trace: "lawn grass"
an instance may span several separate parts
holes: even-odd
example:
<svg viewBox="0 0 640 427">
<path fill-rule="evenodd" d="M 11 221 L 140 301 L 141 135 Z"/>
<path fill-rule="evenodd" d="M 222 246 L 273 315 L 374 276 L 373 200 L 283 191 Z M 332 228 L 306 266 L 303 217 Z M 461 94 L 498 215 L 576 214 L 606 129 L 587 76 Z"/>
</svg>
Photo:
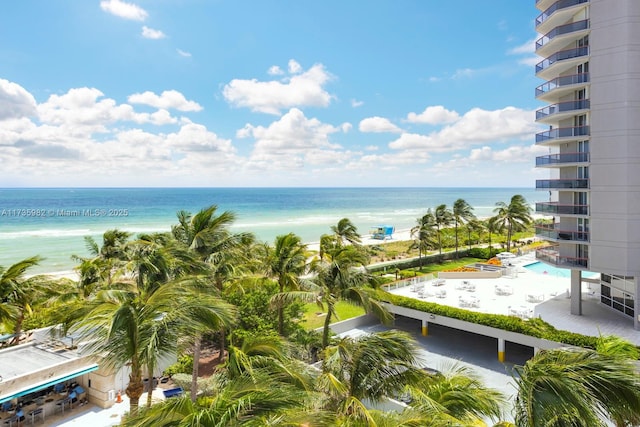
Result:
<svg viewBox="0 0 640 427">
<path fill-rule="evenodd" d="M 305 313 L 301 321 L 306 330 L 312 330 L 321 327 L 323 327 L 326 314 L 321 310 L 319 308 L 317 304 L 311 303 L 305 305 L 304 309 Z M 335 322 L 359 316 L 365 314 L 364 309 L 344 301 L 339 301 L 336 305 L 336 311 L 339 318 L 331 320 Z"/>
</svg>

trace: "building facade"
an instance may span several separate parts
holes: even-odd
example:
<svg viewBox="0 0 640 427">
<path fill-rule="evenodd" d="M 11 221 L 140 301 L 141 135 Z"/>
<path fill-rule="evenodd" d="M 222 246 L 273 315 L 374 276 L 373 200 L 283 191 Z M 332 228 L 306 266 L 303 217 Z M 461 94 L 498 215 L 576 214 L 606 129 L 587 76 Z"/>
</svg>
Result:
<svg viewBox="0 0 640 427">
<path fill-rule="evenodd" d="M 640 269 L 640 0 L 535 0 L 540 13 L 536 20 L 536 31 L 541 35 L 536 42 L 536 53 L 544 59 L 536 65 L 536 76 L 544 81 L 536 89 L 536 99 L 547 104 L 536 112 L 536 122 L 549 127 L 536 135 L 536 144 L 549 147 L 549 154 L 536 157 L 536 167 L 549 169 L 550 179 L 536 180 L 536 189 L 549 192 L 549 202 L 536 203 L 536 212 L 555 218 L 553 223 L 536 227 L 536 234 L 551 244 L 538 250 L 536 255 L 539 260 L 560 267 L 571 269 L 571 313 L 582 315 L 582 285 L 584 272 L 597 273 L 598 300 L 621 315 L 633 320 L 635 329 L 640 329 L 640 306 L 638 302 Z"/>
</svg>

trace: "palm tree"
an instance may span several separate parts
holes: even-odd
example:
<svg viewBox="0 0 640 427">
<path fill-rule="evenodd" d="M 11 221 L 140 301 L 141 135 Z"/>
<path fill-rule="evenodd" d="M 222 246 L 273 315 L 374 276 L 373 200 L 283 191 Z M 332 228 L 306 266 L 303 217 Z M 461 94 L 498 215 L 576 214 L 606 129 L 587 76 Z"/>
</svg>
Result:
<svg viewBox="0 0 640 427">
<path fill-rule="evenodd" d="M 467 203 L 464 199 L 458 199 L 453 203 L 452 216 L 455 228 L 455 246 L 456 258 L 458 258 L 458 226 L 467 223 L 476 218 L 473 212 L 473 207 Z"/>
<path fill-rule="evenodd" d="M 292 233 L 276 237 L 273 249 L 267 245 L 265 249 L 264 264 L 267 276 L 275 279 L 278 283 L 280 293 L 284 293 L 287 290 L 297 290 L 299 287 L 299 276 L 304 273 L 307 267 L 306 247 L 302 242 L 300 237 Z M 277 302 L 278 316 L 278 334 L 284 335 L 284 307 L 281 300 Z"/>
<path fill-rule="evenodd" d="M 435 218 L 430 208 L 426 214 L 416 220 L 416 225 L 411 230 L 411 235 L 414 239 L 413 247 L 417 246 L 419 253 L 419 260 L 420 270 L 422 270 L 422 256 L 423 252 L 426 253 L 427 249 L 433 245 L 432 240 L 434 232 Z"/>
<path fill-rule="evenodd" d="M 338 238 L 341 243 L 347 242 L 353 244 L 361 244 L 361 237 L 357 230 L 357 227 L 347 218 L 342 218 L 335 226 L 331 226 L 331 229 L 336 237 Z"/>
<path fill-rule="evenodd" d="M 442 255 L 442 249 L 441 232 L 442 228 L 449 226 L 453 222 L 452 214 L 447 208 L 445 204 L 440 204 L 442 205 L 437 206 L 434 213 L 435 223 L 437 231 L 438 240 L 439 254 Z"/>
<path fill-rule="evenodd" d="M 522 367 L 516 367 L 516 376 L 517 398 L 515 404 L 515 422 L 518 427 L 557 426 L 574 426 L 578 427 L 605 426 L 607 420 L 611 420 L 618 426 L 638 425 L 640 421 L 640 377 L 634 362 L 628 358 L 600 353 L 596 351 L 584 349 L 555 349 L 539 352 Z"/>
<path fill-rule="evenodd" d="M 504 202 L 497 202 L 494 211 L 496 225 L 501 229 L 507 229 L 507 251 L 510 250 L 512 236 L 514 232 L 523 230 L 532 223 L 533 220 L 531 215 L 532 209 L 525 199 L 522 195 L 514 195 L 511 199 L 508 205 Z"/>
<path fill-rule="evenodd" d="M 411 399 L 411 406 L 423 413 L 428 414 L 431 418 L 429 425 L 478 425 L 483 419 L 490 418 L 496 420 L 502 417 L 502 409 L 506 402 L 505 397 L 500 392 L 486 387 L 478 377 L 470 368 L 457 364 L 453 364 L 441 372 L 426 375 L 424 380 L 416 387 L 409 387 Z"/>
<path fill-rule="evenodd" d="M 468 241 L 469 251 L 472 247 L 472 233 L 478 233 L 478 239 L 476 240 L 476 244 L 479 243 L 481 235 L 486 229 L 483 222 L 477 219 L 473 219 L 466 224 L 468 235 Z"/>
<path fill-rule="evenodd" d="M 329 342 L 330 323 L 336 317 L 335 304 L 342 299 L 363 307 L 365 311 L 373 313 L 386 323 L 392 318 L 380 302 L 371 297 L 371 292 L 375 287 L 375 279 L 362 268 L 368 259 L 367 254 L 352 245 L 335 247 L 327 253 L 327 259 L 316 259 L 311 264 L 310 269 L 315 275 L 311 280 L 315 287 L 307 291 L 280 294 L 278 298 L 293 299 L 300 299 L 317 302 L 319 306 L 327 311 L 324 323 L 322 344 L 323 348 L 327 346 Z"/>
<path fill-rule="evenodd" d="M 206 262 L 213 266 L 212 273 L 214 284 L 221 293 L 223 282 L 234 273 L 235 262 L 234 257 L 229 255 L 243 240 L 249 237 L 246 233 L 230 233 L 229 228 L 235 220 L 235 214 L 229 210 L 217 215 L 217 205 L 212 205 L 201 210 L 193 216 L 190 212 L 182 210 L 177 213 L 178 225 L 172 227 L 172 233 L 175 239 L 182 243 L 191 251 L 196 254 L 201 261 Z M 192 375 L 192 400 L 196 399 L 195 392 L 197 385 L 201 344 L 201 337 L 196 337 L 194 344 L 194 359 Z M 221 331 L 219 355 L 220 361 L 224 357 L 225 339 L 224 331 Z"/>
<path fill-rule="evenodd" d="M 488 247 L 491 256 L 492 248 L 492 234 L 501 232 L 501 228 L 499 226 L 498 221 L 496 216 L 488 218 L 485 222 L 485 226 L 488 232 L 489 238 L 489 243 Z"/>
<path fill-rule="evenodd" d="M 37 265 L 42 259 L 36 256 L 22 260 L 10 266 L 6 269 L 0 266 L 0 331 L 4 325 L 10 324 L 14 335 L 11 344 L 17 344 L 22 330 L 22 324 L 26 315 L 30 310 L 30 305 L 32 300 L 38 291 L 38 287 L 35 281 L 25 278 L 25 273 Z"/>
</svg>

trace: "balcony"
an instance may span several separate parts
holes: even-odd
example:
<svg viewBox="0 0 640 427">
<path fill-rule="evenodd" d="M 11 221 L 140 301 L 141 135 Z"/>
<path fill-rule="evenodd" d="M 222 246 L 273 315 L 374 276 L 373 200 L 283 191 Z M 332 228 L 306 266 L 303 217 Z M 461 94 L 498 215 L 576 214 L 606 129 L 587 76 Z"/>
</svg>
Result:
<svg viewBox="0 0 640 427">
<path fill-rule="evenodd" d="M 585 139 L 585 137 L 590 135 L 590 130 L 589 126 L 575 126 L 577 127 L 556 128 L 541 132 L 536 134 L 536 144 L 545 145 L 550 145 L 562 142 L 569 142 L 573 140 Z"/>
<path fill-rule="evenodd" d="M 567 189 L 589 189 L 589 179 L 547 179 L 545 180 L 536 180 L 536 189 L 560 190 Z"/>
<path fill-rule="evenodd" d="M 561 204 L 557 202 L 537 202 L 535 208 L 536 213 L 556 215 L 589 215 L 589 205 Z"/>
<path fill-rule="evenodd" d="M 561 40 L 565 39 L 565 44 L 569 41 L 567 37 L 561 37 L 569 34 L 574 39 L 582 36 L 587 33 L 590 27 L 589 20 L 581 20 L 583 21 L 574 22 L 556 27 L 547 33 L 536 41 L 536 53 L 541 56 L 546 56 L 561 47 L 563 47 L 558 44 L 563 42 Z"/>
<path fill-rule="evenodd" d="M 589 55 L 589 47 L 586 46 L 560 51 L 553 54 L 538 63 L 535 70 L 537 76 L 543 78 L 548 75 L 552 78 L 552 73 L 558 74 L 576 65 Z M 561 64 L 564 67 L 560 67 Z"/>
<path fill-rule="evenodd" d="M 544 122 L 547 119 L 556 121 L 576 114 L 577 111 L 591 108 L 590 107 L 590 99 L 582 99 L 580 100 L 567 101 L 550 105 L 547 106 L 536 111 L 536 121 Z"/>
<path fill-rule="evenodd" d="M 559 246 L 555 245 L 556 246 L 549 246 L 537 249 L 536 252 L 536 259 L 560 267 L 574 269 L 584 269 L 588 268 L 588 258 L 584 258 L 564 256 L 560 255 L 559 250 Z"/>
<path fill-rule="evenodd" d="M 571 16 L 575 15 L 576 11 L 574 7 L 582 5 L 586 6 L 585 4 L 589 2 L 589 0 L 558 0 L 541 13 L 536 19 L 536 30 L 541 33 L 546 33 L 551 29 L 555 20 L 556 23 L 568 20 Z"/>
<path fill-rule="evenodd" d="M 560 224 L 556 223 L 551 225 L 535 225 L 535 231 L 536 237 L 540 237 L 546 239 L 561 241 L 584 242 L 589 242 L 589 232 L 582 231 L 564 230 L 560 229 Z"/>
<path fill-rule="evenodd" d="M 589 72 L 571 75 L 558 77 L 548 81 L 537 87 L 535 93 L 536 98 L 542 100 L 546 100 L 553 97 L 558 100 L 562 96 L 580 88 L 581 86 L 585 86 L 590 80 Z"/>
<path fill-rule="evenodd" d="M 582 163 L 588 163 L 590 159 L 590 153 L 586 152 L 579 152 L 575 153 L 559 153 L 541 156 L 536 157 L 536 167 L 554 166 L 559 165 L 559 166 L 571 164 Z"/>
</svg>

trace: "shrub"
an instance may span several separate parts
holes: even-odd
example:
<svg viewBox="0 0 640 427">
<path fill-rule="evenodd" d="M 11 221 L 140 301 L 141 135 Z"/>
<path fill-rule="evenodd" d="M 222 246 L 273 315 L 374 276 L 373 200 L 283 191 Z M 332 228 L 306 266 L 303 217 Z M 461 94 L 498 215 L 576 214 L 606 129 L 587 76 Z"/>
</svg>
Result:
<svg viewBox="0 0 640 427">
<path fill-rule="evenodd" d="M 164 370 L 163 375 L 168 376 L 172 376 L 176 374 L 187 374 L 191 375 L 193 368 L 193 356 L 184 354 L 180 356 L 175 364 L 171 365 Z"/>
</svg>

